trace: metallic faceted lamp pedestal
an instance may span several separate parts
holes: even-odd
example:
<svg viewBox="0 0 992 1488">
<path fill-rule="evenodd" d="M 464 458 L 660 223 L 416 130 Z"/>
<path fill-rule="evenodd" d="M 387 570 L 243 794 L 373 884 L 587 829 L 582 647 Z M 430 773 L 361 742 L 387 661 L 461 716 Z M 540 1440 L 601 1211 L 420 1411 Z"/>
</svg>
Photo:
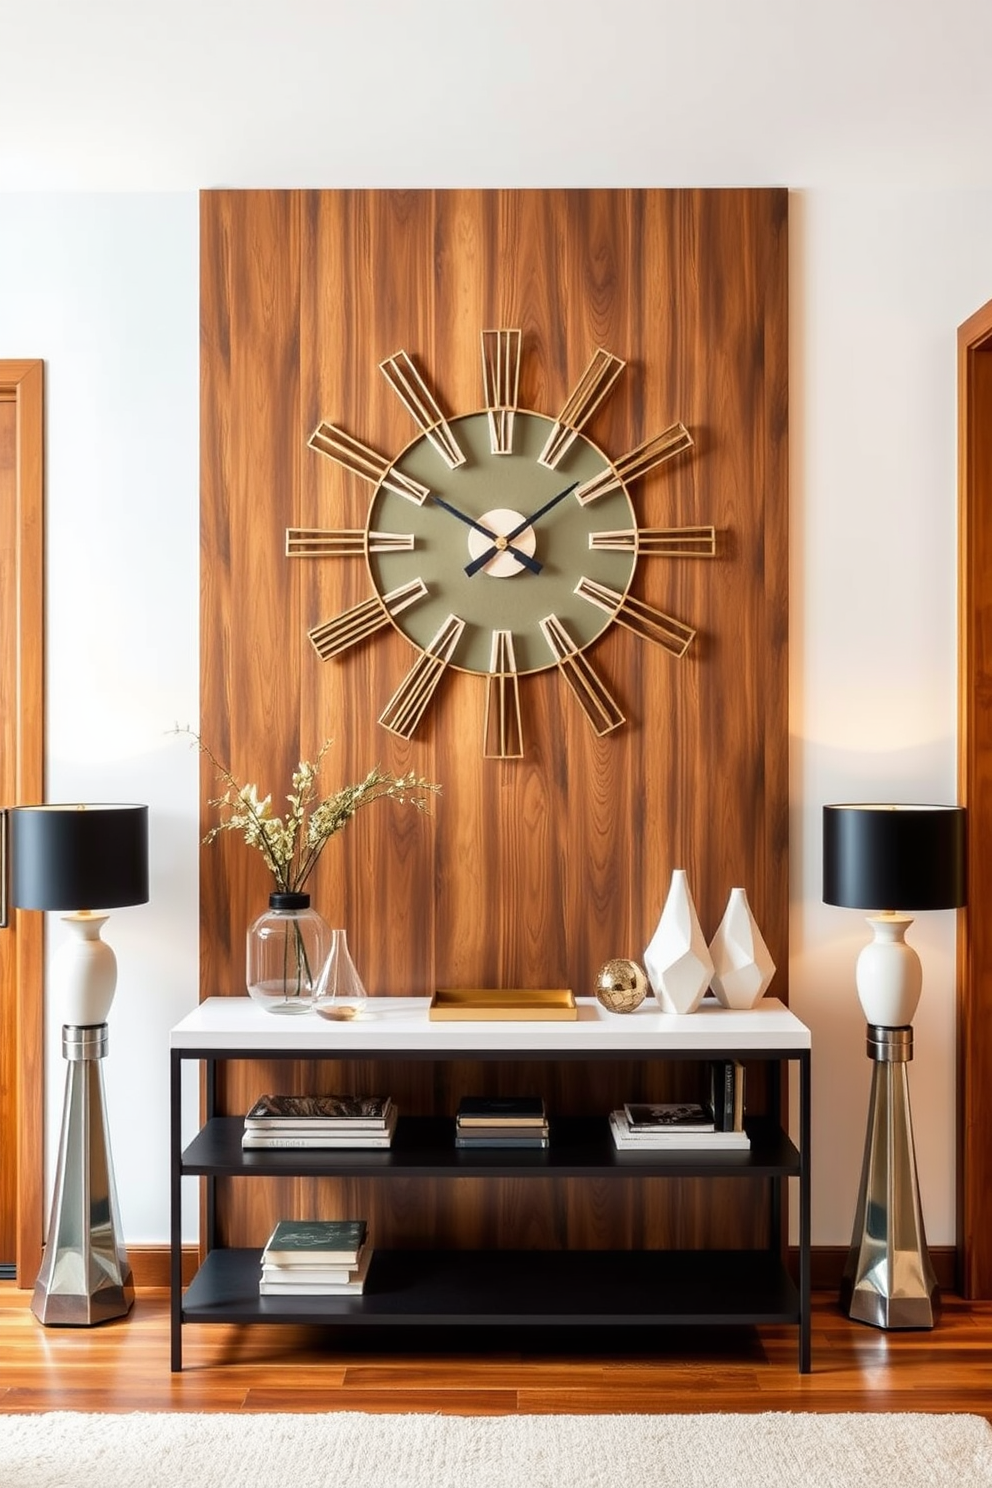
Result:
<svg viewBox="0 0 992 1488">
<path fill-rule="evenodd" d="M 123 1241 L 112 1165 L 101 1061 L 107 1052 L 107 1019 L 116 991 L 117 964 L 113 949 L 100 937 L 110 909 L 148 902 L 148 806 L 132 804 L 89 804 L 73 802 L 17 806 L 10 809 L 10 902 L 20 910 L 62 911 L 66 937 L 49 967 L 50 985 L 57 990 L 63 1028 L 63 1055 L 68 1062 L 60 1146 L 48 1236 L 31 1308 L 41 1323 L 86 1326 L 126 1315 L 134 1301 L 134 1286 Z"/>
<path fill-rule="evenodd" d="M 958 806 L 865 802 L 823 807 L 823 896 L 825 904 L 867 910 L 873 938 L 859 953 L 856 970 L 857 995 L 868 1025 L 867 1052 L 874 1065 L 869 1115 L 853 1238 L 841 1286 L 841 1303 L 853 1319 L 887 1329 L 933 1328 L 939 1303 L 938 1288 L 926 1245 L 913 1138 L 907 1067 L 913 1055 L 913 1020 L 922 990 L 923 974 L 920 958 L 905 937 L 917 911 L 959 909 L 967 903 L 966 809 Z"/>
<path fill-rule="evenodd" d="M 867 1053 L 874 1060 L 869 1114 L 858 1203 L 850 1251 L 841 1284 L 840 1303 L 853 1319 L 886 1329 L 932 1328 L 939 1312 L 939 1291 L 927 1248 L 917 1175 L 908 1083 L 908 1062 L 913 1056 L 913 1027 L 867 1026 Z"/>
<path fill-rule="evenodd" d="M 92 1026 L 63 1025 L 63 1054 L 68 1062 L 60 1146 L 47 1245 L 30 1307 L 43 1324 L 88 1326 L 126 1315 L 134 1301 L 133 1280 L 122 1236 L 111 1154 L 101 1061 L 108 1050 L 108 1029 L 105 1023 Z"/>
</svg>

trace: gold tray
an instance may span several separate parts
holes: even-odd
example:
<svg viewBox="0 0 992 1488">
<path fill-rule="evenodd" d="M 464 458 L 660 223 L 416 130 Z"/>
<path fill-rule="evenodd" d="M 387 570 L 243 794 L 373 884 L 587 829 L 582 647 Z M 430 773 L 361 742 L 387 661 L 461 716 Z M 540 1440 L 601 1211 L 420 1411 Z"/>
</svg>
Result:
<svg viewBox="0 0 992 1488">
<path fill-rule="evenodd" d="M 484 1021 L 518 1020 L 525 1021 L 569 1021 L 577 1019 L 578 1011 L 573 993 L 568 989 L 491 989 L 457 988 L 436 990 L 429 1006 L 428 1016 L 430 1020 L 441 1021 L 467 1020 Z"/>
</svg>

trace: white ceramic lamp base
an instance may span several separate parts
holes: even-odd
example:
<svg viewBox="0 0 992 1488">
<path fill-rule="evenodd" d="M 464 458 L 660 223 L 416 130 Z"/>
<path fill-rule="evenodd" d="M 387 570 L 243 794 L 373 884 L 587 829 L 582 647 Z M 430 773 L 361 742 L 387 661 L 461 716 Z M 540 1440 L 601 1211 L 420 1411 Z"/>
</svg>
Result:
<svg viewBox="0 0 992 1488">
<path fill-rule="evenodd" d="M 873 938 L 860 952 L 856 967 L 856 983 L 859 999 L 868 1024 L 888 1028 L 907 1027 L 912 1023 L 922 991 L 922 964 L 914 948 L 905 941 L 906 932 L 913 923 L 912 916 L 898 913 L 881 913 L 865 917 L 873 932 Z"/>
</svg>

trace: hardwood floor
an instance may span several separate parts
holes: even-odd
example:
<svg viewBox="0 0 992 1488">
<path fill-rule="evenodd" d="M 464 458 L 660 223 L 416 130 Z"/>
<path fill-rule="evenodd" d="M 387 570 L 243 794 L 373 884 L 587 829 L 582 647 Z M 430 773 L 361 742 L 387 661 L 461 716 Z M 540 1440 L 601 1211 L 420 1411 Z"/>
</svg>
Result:
<svg viewBox="0 0 992 1488">
<path fill-rule="evenodd" d="M 946 1296 L 940 1321 L 932 1332 L 886 1332 L 852 1323 L 839 1312 L 833 1294 L 816 1294 L 813 1318 L 813 1373 L 797 1373 L 797 1337 L 793 1327 L 669 1333 L 651 1342 L 635 1333 L 562 1332 L 535 1337 L 479 1336 L 406 1330 L 337 1332 L 275 1326 L 188 1326 L 184 1331 L 184 1372 L 169 1372 L 168 1294 L 162 1289 L 141 1290 L 129 1318 L 90 1329 L 43 1328 L 29 1310 L 30 1294 L 0 1282 L 0 1413 L 47 1410 L 306 1411 L 342 1410 L 471 1414 L 618 1412 L 892 1411 L 969 1412 L 992 1418 L 992 1303 L 968 1304 Z"/>
</svg>

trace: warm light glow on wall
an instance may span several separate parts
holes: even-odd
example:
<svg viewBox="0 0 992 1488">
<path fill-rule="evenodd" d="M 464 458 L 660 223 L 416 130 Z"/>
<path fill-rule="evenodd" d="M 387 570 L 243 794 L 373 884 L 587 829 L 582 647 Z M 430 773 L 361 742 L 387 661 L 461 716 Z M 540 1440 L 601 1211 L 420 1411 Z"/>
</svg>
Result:
<svg viewBox="0 0 992 1488">
<path fill-rule="evenodd" d="M 934 751 L 953 744 L 946 733 L 946 701 L 934 687 L 893 687 L 887 688 L 845 686 L 817 704 L 814 717 L 806 718 L 804 732 L 806 746 L 849 757 L 852 771 L 881 765 L 888 774 L 897 769 L 899 759 L 914 755 L 930 757 Z M 944 732 L 934 731 L 937 724 L 944 725 Z M 857 766 L 856 761 L 864 761 L 864 767 Z"/>
</svg>

